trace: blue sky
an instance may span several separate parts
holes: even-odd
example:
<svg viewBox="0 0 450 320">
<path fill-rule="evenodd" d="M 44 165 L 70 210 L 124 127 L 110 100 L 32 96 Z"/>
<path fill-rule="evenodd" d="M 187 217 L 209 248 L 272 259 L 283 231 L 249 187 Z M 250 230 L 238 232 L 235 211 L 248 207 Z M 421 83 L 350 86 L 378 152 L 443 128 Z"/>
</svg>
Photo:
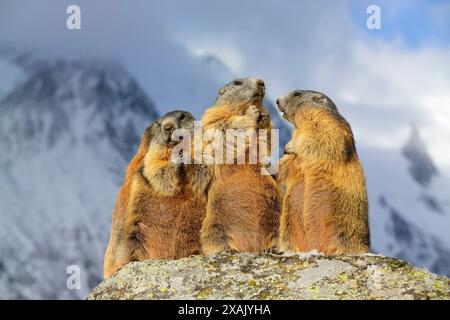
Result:
<svg viewBox="0 0 450 320">
<path fill-rule="evenodd" d="M 423 46 L 445 46 L 450 44 L 450 1 L 446 0 L 380 0 L 376 1 L 370 0 L 351 0 L 349 3 L 352 18 L 355 24 L 364 34 L 367 38 L 381 38 L 388 41 L 399 40 L 403 42 L 407 47 L 413 48 Z M 381 10 L 382 30 L 367 30 L 366 25 L 367 15 L 364 14 L 367 7 L 372 4 L 378 5 Z"/>
</svg>

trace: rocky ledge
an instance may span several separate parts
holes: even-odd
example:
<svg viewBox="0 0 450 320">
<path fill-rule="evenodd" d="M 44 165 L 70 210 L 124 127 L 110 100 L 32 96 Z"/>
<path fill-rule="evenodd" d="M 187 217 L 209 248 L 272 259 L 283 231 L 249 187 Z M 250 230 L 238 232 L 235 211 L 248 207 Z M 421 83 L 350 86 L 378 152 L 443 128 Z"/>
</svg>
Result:
<svg viewBox="0 0 450 320">
<path fill-rule="evenodd" d="M 258 254 L 239 254 L 224 253 L 213 256 L 197 256 L 176 260 L 149 260 L 142 262 L 134 262 L 125 266 L 111 278 L 102 282 L 93 290 L 88 299 L 450 299 L 450 278 L 434 275 L 426 270 L 415 267 L 401 260 L 372 254 L 353 256 L 335 256 L 331 257 L 310 253 L 286 255 Z"/>
</svg>

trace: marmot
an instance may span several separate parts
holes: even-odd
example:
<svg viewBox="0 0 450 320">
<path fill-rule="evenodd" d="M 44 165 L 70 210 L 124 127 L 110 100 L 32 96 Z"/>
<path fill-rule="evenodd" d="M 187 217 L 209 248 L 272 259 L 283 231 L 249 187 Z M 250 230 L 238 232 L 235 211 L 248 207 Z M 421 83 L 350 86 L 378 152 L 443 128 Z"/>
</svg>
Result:
<svg viewBox="0 0 450 320">
<path fill-rule="evenodd" d="M 335 254 L 355 254 L 368 252 L 370 248 L 370 241 L 368 219 L 368 205 L 364 173 L 357 154 L 351 127 L 339 112 L 331 99 L 320 92 L 297 90 L 277 99 L 277 104 L 285 119 L 294 124 L 295 128 L 292 139 L 285 147 L 286 156 L 281 159 L 279 181 L 283 191 L 283 202 L 280 223 L 280 249 L 288 251 L 309 251 L 315 249 L 328 255 Z"/>
<path fill-rule="evenodd" d="M 206 168 L 212 176 L 208 185 L 207 196 L 206 215 L 201 230 L 201 241 L 203 253 L 208 254 L 231 250 L 241 252 L 255 252 L 272 249 L 276 245 L 280 210 L 280 197 L 278 187 L 275 180 L 269 175 L 261 175 L 261 165 L 257 163 L 247 163 L 241 164 L 211 164 Z M 271 125 L 270 116 L 263 108 L 262 102 L 265 90 L 263 81 L 255 78 L 236 79 L 221 89 L 214 105 L 206 111 L 202 118 L 202 124 L 203 132 L 210 129 L 218 130 L 224 134 L 227 129 L 270 129 Z M 236 150 L 241 152 L 249 150 Z"/>
<path fill-rule="evenodd" d="M 183 111 L 174 111 L 168 113 L 146 129 L 138 152 L 129 165 L 115 205 L 110 240 L 105 256 L 104 269 L 104 278 L 109 277 L 121 267 L 130 261 L 150 259 L 174 259 L 201 253 L 200 236 L 200 228 L 205 215 L 205 204 L 200 197 L 196 197 L 192 191 L 192 178 L 195 174 L 196 166 L 182 163 L 174 162 L 172 158 L 172 149 L 181 142 L 175 135 L 175 129 L 187 129 L 190 135 L 193 131 L 194 119 L 190 113 Z"/>
</svg>

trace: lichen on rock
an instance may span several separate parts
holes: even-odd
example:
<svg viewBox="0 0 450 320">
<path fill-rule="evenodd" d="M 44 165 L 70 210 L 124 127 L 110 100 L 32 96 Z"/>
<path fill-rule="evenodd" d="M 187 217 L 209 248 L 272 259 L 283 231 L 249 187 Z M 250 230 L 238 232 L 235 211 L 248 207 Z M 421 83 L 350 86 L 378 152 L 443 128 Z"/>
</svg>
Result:
<svg viewBox="0 0 450 320">
<path fill-rule="evenodd" d="M 112 277 L 102 282 L 93 290 L 88 299 L 450 299 L 450 278 L 432 274 L 425 270 L 413 266 L 401 260 L 372 254 L 350 256 L 344 255 L 328 257 L 314 253 L 290 254 L 277 255 L 266 253 L 251 254 L 247 253 L 234 254 L 222 253 L 214 256 L 193 256 L 177 260 L 151 260 L 131 263 L 125 266 Z"/>
</svg>

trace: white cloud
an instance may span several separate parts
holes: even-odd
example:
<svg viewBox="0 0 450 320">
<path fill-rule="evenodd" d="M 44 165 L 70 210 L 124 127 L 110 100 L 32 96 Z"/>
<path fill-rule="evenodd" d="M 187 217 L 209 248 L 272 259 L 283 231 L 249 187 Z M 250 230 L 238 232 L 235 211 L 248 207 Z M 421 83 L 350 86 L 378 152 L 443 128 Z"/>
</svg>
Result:
<svg viewBox="0 0 450 320">
<path fill-rule="evenodd" d="M 358 43 L 355 47 L 352 58 L 348 60 L 346 77 L 339 82 L 339 87 L 347 90 L 345 94 L 350 96 L 362 106 L 376 110 L 380 113 L 381 121 L 370 130 L 360 137 L 363 140 L 373 141 L 373 136 L 377 136 L 381 143 L 402 143 L 406 129 L 414 122 L 418 125 L 436 162 L 442 167 L 450 168 L 450 144 L 448 140 L 450 133 L 450 94 L 448 90 L 450 86 L 450 48 L 420 48 L 412 50 L 390 43 L 377 43 L 373 45 Z M 360 109 L 362 115 L 358 118 L 359 126 L 365 122 L 372 122 L 374 118 L 363 118 L 364 110 Z"/>
<path fill-rule="evenodd" d="M 241 53 L 234 43 L 231 39 L 222 39 L 219 41 L 214 41 L 214 39 L 205 39 L 201 40 L 197 39 L 193 39 L 190 41 L 186 42 L 179 39 L 178 41 L 182 42 L 190 52 L 197 56 L 201 57 L 212 56 L 216 57 L 225 64 L 227 65 L 230 70 L 235 73 L 239 73 L 243 67 L 243 58 Z"/>
</svg>

